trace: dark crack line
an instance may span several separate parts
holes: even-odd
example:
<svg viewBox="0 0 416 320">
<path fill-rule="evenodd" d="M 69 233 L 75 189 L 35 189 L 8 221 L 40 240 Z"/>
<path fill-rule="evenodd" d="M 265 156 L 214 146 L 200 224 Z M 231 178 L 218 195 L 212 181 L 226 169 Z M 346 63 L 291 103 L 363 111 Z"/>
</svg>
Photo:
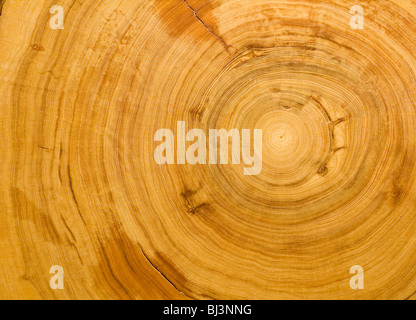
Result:
<svg viewBox="0 0 416 320">
<path fill-rule="evenodd" d="M 74 234 L 69 227 L 67 223 L 61 214 L 61 219 L 63 222 L 65 226 L 69 232 L 73 240 L 73 244 L 74 243 L 78 242 L 76 240 L 76 238 Z"/>
<path fill-rule="evenodd" d="M 337 119 L 338 120 L 332 120 L 332 119 L 329 113 L 324 106 L 319 100 L 319 98 L 315 98 L 311 96 L 308 100 L 313 99 L 318 105 L 325 115 L 328 121 L 329 126 L 330 142 L 330 146 L 328 154 L 325 160 L 320 168 L 319 167 L 318 174 L 326 175 L 325 174 L 327 173 L 328 169 L 327 170 L 327 165 L 329 161 L 334 154 L 342 149 L 343 149 L 347 148 L 345 146 L 334 149 L 334 145 L 335 135 L 334 131 L 336 126 L 348 120 L 346 117 Z"/>
<path fill-rule="evenodd" d="M 330 121 L 329 125 L 330 137 L 330 148 L 327 156 L 323 164 L 318 171 L 318 174 L 326 174 L 327 170 L 327 166 L 329 161 L 334 154 L 342 149 L 343 149 L 347 148 L 345 146 L 334 149 L 335 134 L 334 131 L 335 126 L 347 120 L 346 118 L 336 119 L 338 120 L 332 121 L 331 119 L 325 108 L 324 109 L 327 114 Z"/>
<path fill-rule="evenodd" d="M 205 23 L 198 15 L 195 9 L 189 5 L 188 1 L 186 0 L 184 0 L 185 5 L 190 9 L 195 17 L 204 27 L 208 32 L 219 40 L 224 47 L 227 52 L 229 53 L 229 47 L 224 40 L 224 39 L 212 31 L 213 28 Z"/>
<path fill-rule="evenodd" d="M 162 277 L 168 282 L 179 292 L 187 297 L 193 299 L 184 293 L 184 292 L 177 288 L 177 286 L 173 283 L 157 268 L 150 260 L 144 252 L 142 248 L 140 248 L 141 251 L 143 255 L 147 261 Z"/>
<path fill-rule="evenodd" d="M 4 4 L 6 0 L 0 0 L 0 17 L 2 14 L 2 12 Z"/>
<path fill-rule="evenodd" d="M 416 291 L 413 292 L 413 293 L 403 300 L 410 300 L 416 293 Z"/>
<path fill-rule="evenodd" d="M 72 179 L 69 164 L 68 167 L 68 171 L 69 185 L 72 195 L 74 201 L 79 215 L 85 226 L 86 226 L 86 223 L 83 217 L 82 216 L 78 202 L 76 198 L 75 193 L 73 187 Z"/>
</svg>

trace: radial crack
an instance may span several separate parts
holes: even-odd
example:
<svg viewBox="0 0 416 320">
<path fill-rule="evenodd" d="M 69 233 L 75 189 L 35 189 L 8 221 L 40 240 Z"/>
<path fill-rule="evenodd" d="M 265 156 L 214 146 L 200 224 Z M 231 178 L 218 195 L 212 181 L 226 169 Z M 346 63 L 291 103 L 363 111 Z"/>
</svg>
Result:
<svg viewBox="0 0 416 320">
<path fill-rule="evenodd" d="M 204 27 L 208 32 L 219 40 L 226 50 L 228 53 L 229 51 L 229 47 L 221 36 L 217 35 L 213 30 L 212 26 L 207 25 L 198 15 L 195 9 L 189 5 L 188 1 L 187 0 L 183 0 L 188 9 L 190 9 L 195 17 Z"/>
<path fill-rule="evenodd" d="M 416 293 L 416 291 L 413 292 L 413 293 L 403 300 L 410 300 Z"/>
<path fill-rule="evenodd" d="M 328 171 L 327 165 L 329 161 L 334 154 L 342 149 L 346 149 L 346 146 L 335 148 L 334 149 L 335 131 L 335 127 L 340 124 L 348 120 L 347 117 L 340 118 L 335 120 L 333 120 L 328 111 L 322 103 L 320 102 L 319 97 L 316 98 L 312 96 L 310 96 L 308 100 L 312 99 L 317 103 L 319 107 L 323 112 L 327 120 L 329 128 L 330 144 L 328 154 L 320 168 L 319 168 L 317 173 L 321 175 L 325 175 L 329 172 Z"/>
<path fill-rule="evenodd" d="M 190 298 L 188 295 L 187 295 L 182 291 L 172 282 L 159 270 L 159 268 L 154 265 L 147 256 L 144 252 L 142 248 L 140 247 L 142 254 L 147 261 L 162 277 L 169 283 L 180 293 Z"/>
<path fill-rule="evenodd" d="M 0 15 L 1 17 L 2 13 L 3 6 L 6 0 L 0 0 Z"/>
</svg>

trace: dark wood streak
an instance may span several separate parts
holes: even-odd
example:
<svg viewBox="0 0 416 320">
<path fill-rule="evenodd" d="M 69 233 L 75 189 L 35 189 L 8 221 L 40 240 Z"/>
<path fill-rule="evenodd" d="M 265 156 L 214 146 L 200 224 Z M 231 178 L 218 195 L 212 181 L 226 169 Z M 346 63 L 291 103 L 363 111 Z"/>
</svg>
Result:
<svg viewBox="0 0 416 320">
<path fill-rule="evenodd" d="M 192 299 L 192 298 L 182 291 L 173 283 L 160 271 L 158 267 L 157 267 L 152 263 L 148 257 L 144 252 L 142 248 L 140 248 L 141 251 L 143 255 L 147 261 L 162 277 L 168 282 L 179 292 L 189 298 Z"/>
<path fill-rule="evenodd" d="M 403 300 L 410 300 L 415 294 L 416 296 L 416 290 L 406 298 Z"/>
<path fill-rule="evenodd" d="M 0 0 L 0 17 L 2 15 L 2 11 L 4 4 L 6 0 Z"/>
<path fill-rule="evenodd" d="M 217 35 L 213 30 L 213 28 L 205 23 L 199 16 L 197 12 L 194 8 L 190 6 L 187 0 L 184 0 L 185 5 L 190 9 L 195 17 L 204 27 L 208 32 L 219 40 L 224 47 L 227 52 L 230 53 L 229 47 L 221 36 Z"/>
</svg>

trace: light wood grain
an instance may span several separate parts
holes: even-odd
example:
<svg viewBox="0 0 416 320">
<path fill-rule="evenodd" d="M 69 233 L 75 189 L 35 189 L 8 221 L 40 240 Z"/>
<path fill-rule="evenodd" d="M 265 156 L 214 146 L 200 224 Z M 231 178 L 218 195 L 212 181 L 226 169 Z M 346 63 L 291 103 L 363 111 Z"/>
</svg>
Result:
<svg viewBox="0 0 416 320">
<path fill-rule="evenodd" d="M 139 0 L 27 1 L 3 0 L 0 21 L 0 180 L 0 299 L 405 299 L 414 297 L 416 286 L 416 136 L 416 1 L 289 1 L 243 0 L 223 1 Z M 163 127 L 175 131 L 177 121 L 186 121 L 187 129 L 263 129 L 263 171 L 257 176 L 243 176 L 243 165 L 157 165 L 154 160 L 154 133 Z M 65 9 L 65 29 L 51 30 L 49 8 L 57 3 Z M 49 286 L 51 265 L 61 265 L 65 272 L 65 290 L 52 290 Z M 365 29 L 350 29 L 350 6 L 360 3 L 365 11 Z M 365 290 L 352 290 L 349 285 L 352 265 L 361 265 L 365 272 Z"/>
</svg>

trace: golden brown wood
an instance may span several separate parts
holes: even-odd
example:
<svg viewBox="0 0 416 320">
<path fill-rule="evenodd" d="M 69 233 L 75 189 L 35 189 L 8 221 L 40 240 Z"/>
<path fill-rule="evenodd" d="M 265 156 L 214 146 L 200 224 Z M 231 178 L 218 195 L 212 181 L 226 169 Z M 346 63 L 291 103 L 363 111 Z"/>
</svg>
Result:
<svg viewBox="0 0 416 320">
<path fill-rule="evenodd" d="M 344 0 L 300 1 L 239 0 L 227 1 L 171 0 L 27 1 L 5 0 L 0 18 L 0 131 L 3 141 L 0 146 L 0 299 L 403 299 L 415 297 L 416 283 L 416 137 L 416 3 L 410 0 L 354 2 Z M 186 121 L 187 129 L 263 129 L 263 170 L 258 176 L 243 176 L 243 165 L 157 165 L 152 157 L 157 144 L 152 137 L 161 127 L 175 131 L 177 121 Z M 365 268 L 365 290 L 351 290 L 349 269 L 355 264 Z M 52 30 L 49 25 L 51 5 L 61 4 L 65 13 L 64 30 Z M 60 264 L 65 272 L 65 290 L 51 290 L 49 268 Z M 352 30 L 350 7 L 357 3 L 365 9 L 365 29 Z"/>
</svg>

